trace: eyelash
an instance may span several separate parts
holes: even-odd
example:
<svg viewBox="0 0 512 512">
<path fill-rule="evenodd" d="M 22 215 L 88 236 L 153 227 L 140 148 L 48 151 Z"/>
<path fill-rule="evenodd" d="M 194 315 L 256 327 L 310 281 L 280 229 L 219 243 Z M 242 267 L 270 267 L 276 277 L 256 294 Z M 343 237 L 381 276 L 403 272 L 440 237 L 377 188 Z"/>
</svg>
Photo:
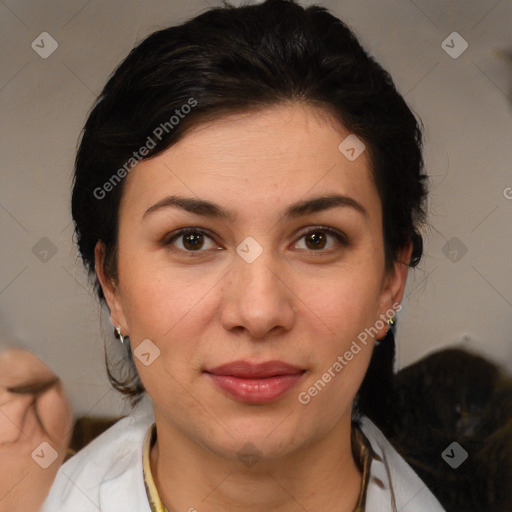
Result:
<svg viewBox="0 0 512 512">
<path fill-rule="evenodd" d="M 349 240 L 345 234 L 331 228 L 320 226 L 314 226 L 316 227 L 309 228 L 308 231 L 302 232 L 297 240 L 299 240 L 310 234 L 321 232 L 326 233 L 333 236 L 343 247 L 347 247 L 349 244 Z M 213 238 L 206 230 L 199 228 L 184 228 L 170 234 L 172 237 L 166 237 L 163 242 L 163 246 L 171 246 L 173 242 L 179 238 L 192 233 L 195 234 L 201 234 L 213 240 Z M 187 255 L 198 256 L 202 253 L 207 252 L 206 250 L 202 250 L 192 251 L 175 248 L 178 251 L 186 253 Z M 322 254 L 331 254 L 337 249 L 329 249 L 325 250 L 319 249 L 318 251 L 310 250 L 308 252 L 321 255 Z"/>
</svg>

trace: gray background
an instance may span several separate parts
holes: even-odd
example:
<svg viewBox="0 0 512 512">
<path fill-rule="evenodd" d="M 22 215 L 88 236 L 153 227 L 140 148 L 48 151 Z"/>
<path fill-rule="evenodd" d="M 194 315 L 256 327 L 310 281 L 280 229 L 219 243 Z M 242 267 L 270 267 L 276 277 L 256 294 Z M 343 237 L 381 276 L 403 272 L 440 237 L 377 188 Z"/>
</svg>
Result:
<svg viewBox="0 0 512 512">
<path fill-rule="evenodd" d="M 398 367 L 403 367 L 431 351 L 458 343 L 473 348 L 512 370 L 512 187 L 512 60 L 503 55 L 512 52 L 512 1 L 494 0 L 337 0 L 318 2 L 346 21 L 364 45 L 391 74 L 400 92 L 425 124 L 425 161 L 431 179 L 430 226 L 425 232 L 426 252 L 420 267 L 410 273 L 398 329 Z M 124 412 L 119 396 L 108 386 L 103 361 L 103 340 L 112 334 L 107 314 L 100 312 L 73 244 L 70 210 L 70 185 L 77 140 L 87 114 L 112 70 L 137 42 L 155 30 L 181 22 L 221 2 L 200 0 L 164 1 L 77 0 L 57 1 L 1 0 L 0 5 L 1 72 L 0 79 L 0 180 L 0 339 L 32 350 L 51 366 L 63 380 L 76 414 L 116 414 Z M 45 60 L 30 45 L 43 32 L 47 32 L 58 42 L 58 49 Z M 443 48 L 441 43 L 455 30 L 470 46 L 455 60 Z"/>
</svg>

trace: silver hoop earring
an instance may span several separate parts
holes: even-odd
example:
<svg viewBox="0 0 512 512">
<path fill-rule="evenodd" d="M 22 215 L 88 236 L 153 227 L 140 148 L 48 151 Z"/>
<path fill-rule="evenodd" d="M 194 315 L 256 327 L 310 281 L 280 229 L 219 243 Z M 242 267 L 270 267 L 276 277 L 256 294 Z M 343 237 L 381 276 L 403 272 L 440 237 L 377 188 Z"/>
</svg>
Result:
<svg viewBox="0 0 512 512">
<path fill-rule="evenodd" d="M 119 326 L 114 328 L 114 335 L 121 343 L 125 349 L 127 348 L 128 344 L 128 336 L 123 336 L 121 332 L 121 327 Z"/>
</svg>

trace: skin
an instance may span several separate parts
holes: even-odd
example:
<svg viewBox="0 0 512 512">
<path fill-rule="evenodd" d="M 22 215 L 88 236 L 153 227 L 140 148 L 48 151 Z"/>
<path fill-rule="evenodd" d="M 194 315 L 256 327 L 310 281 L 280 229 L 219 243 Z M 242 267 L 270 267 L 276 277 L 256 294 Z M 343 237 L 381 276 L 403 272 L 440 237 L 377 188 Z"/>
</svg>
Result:
<svg viewBox="0 0 512 512">
<path fill-rule="evenodd" d="M 33 354 L 25 350 L 14 348 L 0 349 L 0 512 L 22 512 L 39 510 L 50 489 L 56 474 L 65 457 L 72 433 L 73 416 L 70 404 L 61 384 L 49 367 Z M 22 392 L 23 387 L 33 386 L 34 392 Z M 43 387 L 44 383 L 52 383 L 51 387 Z M 40 445 L 47 442 L 52 448 Z M 43 466 L 35 462 L 42 461 Z"/>
<path fill-rule="evenodd" d="M 151 454 L 152 472 L 163 503 L 170 510 L 284 512 L 311 510 L 353 511 L 362 480 L 351 453 L 350 442 L 352 404 L 370 361 L 373 339 L 306 406 L 298 402 L 298 393 L 308 390 L 366 328 L 402 299 L 412 246 L 405 246 L 391 273 L 385 272 L 381 203 L 370 172 L 370 162 L 366 151 L 350 162 L 337 148 L 350 133 L 321 109 L 301 104 L 285 104 L 255 112 L 227 116 L 197 127 L 165 152 L 136 166 L 127 177 L 120 207 L 118 281 L 108 278 L 103 271 L 103 243 L 96 246 L 96 270 L 106 296 L 113 324 L 129 335 L 132 350 L 149 338 L 161 353 L 148 367 L 135 358 L 138 371 L 154 405 L 158 437 Z M 233 400 L 214 387 L 203 370 L 238 359 L 253 361 L 282 360 L 307 370 L 298 386 L 273 403 L 254 405 Z M 170 194 L 207 199 L 237 213 L 234 221 L 207 218 L 170 206 L 142 217 L 147 209 Z M 282 212 L 295 201 L 333 193 L 349 196 L 365 207 L 366 217 L 351 207 L 334 208 L 293 219 L 282 219 Z M 182 227 L 204 228 L 213 238 L 203 237 L 199 257 L 182 235 L 166 246 L 161 242 Z M 331 235 L 317 248 L 306 235 L 317 226 L 331 227 L 348 235 L 350 245 L 344 246 Z M 254 238 L 264 250 L 256 260 L 248 264 L 235 250 L 248 235 Z M 236 455 L 247 442 L 257 447 L 260 459 L 249 468 Z M 381 339 L 388 328 L 386 324 L 374 338 Z"/>
</svg>

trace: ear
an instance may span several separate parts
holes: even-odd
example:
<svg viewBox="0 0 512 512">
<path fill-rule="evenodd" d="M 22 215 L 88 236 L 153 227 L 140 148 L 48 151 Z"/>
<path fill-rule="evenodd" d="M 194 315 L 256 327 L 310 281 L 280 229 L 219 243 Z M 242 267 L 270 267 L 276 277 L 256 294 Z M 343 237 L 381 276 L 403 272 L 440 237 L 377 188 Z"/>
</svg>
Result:
<svg viewBox="0 0 512 512">
<path fill-rule="evenodd" d="M 403 246 L 398 254 L 398 259 L 393 262 L 393 267 L 386 275 L 383 282 L 383 287 L 381 292 L 380 309 L 381 318 L 389 319 L 389 314 L 385 313 L 390 310 L 396 311 L 402 300 L 405 288 L 409 267 L 408 265 L 411 257 L 413 247 L 412 242 Z M 376 338 L 381 339 L 386 334 L 388 327 L 387 322 L 383 329 L 382 328 Z"/>
<path fill-rule="evenodd" d="M 105 244 L 99 239 L 95 247 L 95 271 L 102 288 L 110 313 L 110 318 L 114 327 L 120 326 L 123 335 L 128 335 L 128 329 L 124 313 L 118 288 L 113 279 L 105 274 L 104 268 L 105 250 Z"/>
</svg>

